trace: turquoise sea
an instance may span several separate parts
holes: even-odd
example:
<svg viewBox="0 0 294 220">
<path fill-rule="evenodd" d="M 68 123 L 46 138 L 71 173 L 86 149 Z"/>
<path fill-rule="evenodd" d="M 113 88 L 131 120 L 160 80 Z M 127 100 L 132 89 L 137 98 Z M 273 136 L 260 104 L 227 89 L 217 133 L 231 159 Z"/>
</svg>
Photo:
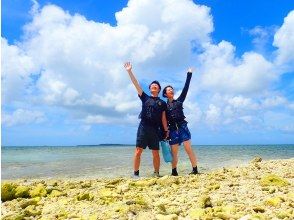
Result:
<svg viewBox="0 0 294 220">
<path fill-rule="evenodd" d="M 31 178 L 61 178 L 65 177 L 78 178 L 87 178 L 116 177 L 120 176 L 129 177 L 133 172 L 133 155 L 135 146 L 124 146 L 108 145 L 106 146 L 37 146 L 32 147 L 25 146 L 17 147 L 7 146 L 1 148 L 1 157 L 2 179 Z M 294 157 L 294 145 L 226 145 L 222 146 L 218 145 L 214 146 L 210 145 L 203 145 L 199 146 L 192 146 L 197 155 L 199 171 L 204 172 L 212 169 L 225 167 L 240 166 L 246 164 L 256 156 L 261 156 L 264 160 L 277 159 L 285 159 Z M 140 176 L 149 176 L 153 173 L 152 158 L 152 152 L 147 148 L 143 153 L 141 161 Z M 179 164 L 178 169 L 180 175 L 186 175 L 190 172 L 191 168 L 190 162 L 182 146 L 179 153 Z M 169 163 L 165 163 L 161 158 L 161 166 L 160 175 L 169 175 L 171 169 Z"/>
</svg>

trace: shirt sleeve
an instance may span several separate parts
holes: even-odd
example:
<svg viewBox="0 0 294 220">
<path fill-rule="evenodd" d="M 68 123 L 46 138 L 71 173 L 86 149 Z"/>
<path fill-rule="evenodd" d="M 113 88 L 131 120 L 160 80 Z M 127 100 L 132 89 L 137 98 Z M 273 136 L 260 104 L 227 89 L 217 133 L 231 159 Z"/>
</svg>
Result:
<svg viewBox="0 0 294 220">
<path fill-rule="evenodd" d="M 140 101 L 144 102 L 144 99 L 145 101 L 148 96 L 143 90 L 141 97 L 138 93 L 138 97 L 142 100 Z"/>
<path fill-rule="evenodd" d="M 167 106 L 166 102 L 162 101 L 162 111 L 166 111 L 167 110 Z"/>
<path fill-rule="evenodd" d="M 182 101 L 180 102 L 184 102 L 185 99 L 188 91 L 192 75 L 192 74 L 193 73 L 189 72 L 188 71 L 185 84 L 183 89 L 180 95 L 177 100 Z"/>
</svg>

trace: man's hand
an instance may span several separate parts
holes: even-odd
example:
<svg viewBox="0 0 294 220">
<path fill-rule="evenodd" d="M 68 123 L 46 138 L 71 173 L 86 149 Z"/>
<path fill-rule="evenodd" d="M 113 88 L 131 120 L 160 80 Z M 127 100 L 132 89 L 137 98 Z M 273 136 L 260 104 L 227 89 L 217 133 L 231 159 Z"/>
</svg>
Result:
<svg viewBox="0 0 294 220">
<path fill-rule="evenodd" d="M 126 62 L 124 65 L 125 68 L 128 73 L 128 76 L 129 74 L 131 80 L 135 87 L 137 91 L 139 96 L 141 96 L 143 92 L 143 91 L 137 80 L 134 75 L 132 71 L 132 66 L 130 62 Z"/>
<path fill-rule="evenodd" d="M 190 67 L 187 72 L 188 72 L 192 73 L 193 71 L 193 69 L 194 68 Z"/>
<path fill-rule="evenodd" d="M 132 70 L 132 66 L 130 62 L 126 62 L 124 65 L 124 66 L 127 71 L 131 71 Z"/>
</svg>

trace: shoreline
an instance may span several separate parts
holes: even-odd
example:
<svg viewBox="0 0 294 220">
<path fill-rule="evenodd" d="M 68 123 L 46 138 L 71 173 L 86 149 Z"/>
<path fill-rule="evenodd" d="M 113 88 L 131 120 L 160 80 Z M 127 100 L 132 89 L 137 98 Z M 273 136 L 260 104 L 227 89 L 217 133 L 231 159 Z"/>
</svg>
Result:
<svg viewBox="0 0 294 220">
<path fill-rule="evenodd" d="M 176 177 L 166 176 L 159 178 L 146 177 L 136 180 L 124 177 L 91 179 L 83 178 L 51 178 L 7 180 L 2 181 L 2 194 L 1 215 L 2 219 L 23 219 L 27 218 L 34 219 L 68 219 L 72 218 L 77 219 L 207 219 L 270 219 L 274 218 L 285 219 L 294 219 L 294 158 L 288 159 L 261 161 L 261 158 L 256 158 L 245 166 L 221 168 L 193 176 L 185 175 Z"/>
</svg>

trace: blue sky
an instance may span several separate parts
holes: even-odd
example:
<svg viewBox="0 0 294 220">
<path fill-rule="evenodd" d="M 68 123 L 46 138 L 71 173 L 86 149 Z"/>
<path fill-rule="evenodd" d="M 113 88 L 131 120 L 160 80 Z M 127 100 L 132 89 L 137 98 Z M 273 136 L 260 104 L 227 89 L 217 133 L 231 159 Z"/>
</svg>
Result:
<svg viewBox="0 0 294 220">
<path fill-rule="evenodd" d="M 149 82 L 155 78 L 163 84 L 173 84 L 179 92 L 184 82 L 186 69 L 191 65 L 196 68 L 191 84 L 190 91 L 184 106 L 192 136 L 192 144 L 273 144 L 294 142 L 294 105 L 293 100 L 294 76 L 294 42 L 293 38 L 294 12 L 294 5 L 292 0 L 252 1 L 235 0 L 219 1 L 206 0 L 194 1 L 183 1 L 167 4 L 163 1 L 74 1 L 45 1 L 3 0 L 2 5 L 2 145 L 63 145 L 117 143 L 134 144 L 135 140 L 140 103 L 122 65 L 125 60 L 130 60 L 134 65 L 134 70 L 145 91 Z"/>
</svg>

